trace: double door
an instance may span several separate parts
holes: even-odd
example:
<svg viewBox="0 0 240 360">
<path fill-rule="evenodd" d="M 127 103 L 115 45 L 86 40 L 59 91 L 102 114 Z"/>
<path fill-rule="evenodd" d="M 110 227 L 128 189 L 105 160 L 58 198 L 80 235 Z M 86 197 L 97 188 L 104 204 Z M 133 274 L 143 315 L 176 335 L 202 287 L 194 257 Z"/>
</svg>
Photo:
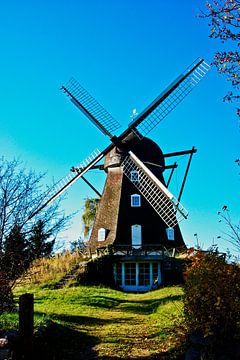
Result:
<svg viewBox="0 0 240 360">
<path fill-rule="evenodd" d="M 147 291 L 157 287 L 160 285 L 161 281 L 160 262 L 123 262 L 116 265 L 116 275 L 115 273 L 117 283 L 123 290 L 128 291 Z"/>
</svg>

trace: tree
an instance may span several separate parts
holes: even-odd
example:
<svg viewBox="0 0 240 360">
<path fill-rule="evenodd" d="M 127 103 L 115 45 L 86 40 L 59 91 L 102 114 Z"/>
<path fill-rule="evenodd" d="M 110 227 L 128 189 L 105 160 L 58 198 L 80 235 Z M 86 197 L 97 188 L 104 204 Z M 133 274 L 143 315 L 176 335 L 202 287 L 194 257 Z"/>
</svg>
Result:
<svg viewBox="0 0 240 360">
<path fill-rule="evenodd" d="M 36 174 L 33 170 L 28 171 L 22 167 L 22 163 L 18 160 L 7 161 L 3 158 L 0 158 L 0 252 L 3 251 L 4 243 L 16 224 L 21 229 L 21 233 L 27 236 L 32 230 L 35 225 L 40 219 L 44 225 L 45 233 L 50 233 L 54 236 L 65 227 L 69 219 L 59 211 L 60 200 L 55 202 L 41 211 L 40 213 L 32 217 L 35 212 L 45 201 L 47 194 L 50 190 L 44 191 L 43 192 L 41 183 L 44 177 L 44 174 Z"/>
<path fill-rule="evenodd" d="M 84 227 L 84 237 L 87 237 L 93 225 L 95 219 L 97 208 L 99 201 L 99 199 L 95 198 L 87 198 L 85 199 L 84 208 L 84 212 L 82 216 L 82 219 Z"/>
<path fill-rule="evenodd" d="M 223 210 L 218 212 L 219 218 L 220 216 L 219 222 L 223 222 L 226 228 L 226 231 L 224 231 L 222 236 L 218 236 L 218 239 L 222 238 L 228 242 L 233 246 L 235 250 L 240 251 L 240 221 L 238 224 L 234 224 L 230 215 L 230 211 L 226 205 L 225 204 L 222 208 L 222 209 Z"/>
<path fill-rule="evenodd" d="M 86 255 L 87 257 L 88 253 L 88 250 L 87 243 L 81 236 L 76 240 L 72 241 L 70 244 L 70 249 L 71 253 L 77 252 L 82 255 L 84 256 Z"/>
<path fill-rule="evenodd" d="M 238 89 L 240 82 L 240 56 L 238 51 L 240 36 L 239 28 L 240 28 L 240 0 L 216 0 L 214 1 L 207 1 L 206 5 L 207 11 L 206 13 L 202 12 L 200 16 L 209 19 L 209 25 L 211 28 L 210 38 L 218 39 L 223 43 L 227 42 L 226 49 L 216 52 L 212 63 L 217 69 L 219 73 L 225 75 L 232 86 L 233 90 L 230 91 L 224 96 L 223 101 L 227 102 L 240 101 L 240 96 L 233 91 Z M 238 117 L 240 115 L 240 109 L 238 106 L 236 109 Z"/>
<path fill-rule="evenodd" d="M 21 228 L 18 224 L 15 224 L 9 234 L 6 238 L 4 244 L 1 259 L 1 263 L 0 268 L 1 272 L 5 272 L 7 274 L 7 278 L 12 281 L 19 277 L 27 267 L 29 264 L 29 258 L 27 246 L 27 241 L 24 234 L 22 233 Z"/>
<path fill-rule="evenodd" d="M 51 189 L 43 192 L 41 183 L 45 174 L 36 174 L 33 170 L 28 171 L 23 167 L 21 161 L 15 159 L 11 161 L 7 161 L 2 157 L 0 160 L 0 311 L 13 308 L 13 296 L 11 290 L 17 280 L 27 268 L 33 259 L 51 252 L 54 241 L 59 231 L 64 229 L 71 216 L 66 216 L 59 211 L 60 200 L 49 206 L 39 213 L 35 213 L 46 200 L 46 197 Z"/>
<path fill-rule="evenodd" d="M 33 227 L 28 241 L 28 247 L 30 259 L 33 260 L 48 256 L 52 253 L 54 244 L 55 242 L 55 238 L 54 238 L 50 240 L 48 239 L 52 237 L 53 229 L 48 229 L 48 231 L 45 230 L 45 226 L 44 222 L 40 218 L 37 222 Z"/>
</svg>

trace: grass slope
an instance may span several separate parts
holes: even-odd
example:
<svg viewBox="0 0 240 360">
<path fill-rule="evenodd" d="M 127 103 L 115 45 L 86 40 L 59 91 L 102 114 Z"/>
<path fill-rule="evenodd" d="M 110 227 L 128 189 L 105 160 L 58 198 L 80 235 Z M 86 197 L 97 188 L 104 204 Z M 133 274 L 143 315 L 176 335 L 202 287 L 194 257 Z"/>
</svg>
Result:
<svg viewBox="0 0 240 360">
<path fill-rule="evenodd" d="M 48 334 L 49 340 L 55 352 L 56 359 L 85 359 L 153 359 L 157 358 L 166 359 L 174 359 L 181 340 L 182 306 L 182 292 L 181 287 L 168 287 L 143 294 L 130 294 L 102 287 L 90 287 L 84 286 L 65 288 L 56 290 L 44 289 L 36 285 L 17 289 L 14 295 L 18 296 L 25 292 L 34 292 L 36 321 L 38 324 L 44 321 L 44 318 L 51 319 L 54 323 L 50 326 L 51 330 Z M 3 318 L 0 317 L 0 325 Z"/>
</svg>

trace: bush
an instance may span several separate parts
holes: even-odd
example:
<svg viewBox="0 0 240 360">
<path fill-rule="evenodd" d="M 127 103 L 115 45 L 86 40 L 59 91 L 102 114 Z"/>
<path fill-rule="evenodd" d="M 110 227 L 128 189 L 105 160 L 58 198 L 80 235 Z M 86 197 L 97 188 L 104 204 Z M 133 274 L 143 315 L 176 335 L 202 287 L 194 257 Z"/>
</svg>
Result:
<svg viewBox="0 0 240 360">
<path fill-rule="evenodd" d="M 0 314 L 7 311 L 10 311 L 14 310 L 14 304 L 13 295 L 11 290 L 10 283 L 7 278 L 4 272 L 0 272 Z"/>
<path fill-rule="evenodd" d="M 217 251 L 210 251 L 206 253 L 199 251 L 192 257 L 185 273 L 186 279 L 184 287 L 184 308 L 187 327 L 189 332 L 200 331 L 204 337 L 211 335 L 218 343 L 222 340 L 232 339 L 238 333 L 240 321 L 240 269 L 238 265 L 234 264 L 228 264 L 224 257 L 220 256 Z"/>
</svg>

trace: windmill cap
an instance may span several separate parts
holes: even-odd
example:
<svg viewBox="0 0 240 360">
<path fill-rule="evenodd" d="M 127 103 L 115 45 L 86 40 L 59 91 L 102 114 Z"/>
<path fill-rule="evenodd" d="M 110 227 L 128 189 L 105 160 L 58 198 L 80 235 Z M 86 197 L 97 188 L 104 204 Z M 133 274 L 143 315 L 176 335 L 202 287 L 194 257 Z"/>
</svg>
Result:
<svg viewBox="0 0 240 360">
<path fill-rule="evenodd" d="M 156 176 L 164 171 L 165 163 L 163 154 L 159 146 L 152 140 L 148 138 L 144 137 L 140 141 L 136 136 L 131 134 L 131 136 L 127 137 L 124 141 L 124 150 L 119 149 L 115 147 L 113 150 L 108 153 L 105 159 L 104 168 L 107 172 L 108 167 L 116 167 L 120 166 L 125 154 L 125 151 L 131 150 L 140 160 L 146 164 Z"/>
</svg>

